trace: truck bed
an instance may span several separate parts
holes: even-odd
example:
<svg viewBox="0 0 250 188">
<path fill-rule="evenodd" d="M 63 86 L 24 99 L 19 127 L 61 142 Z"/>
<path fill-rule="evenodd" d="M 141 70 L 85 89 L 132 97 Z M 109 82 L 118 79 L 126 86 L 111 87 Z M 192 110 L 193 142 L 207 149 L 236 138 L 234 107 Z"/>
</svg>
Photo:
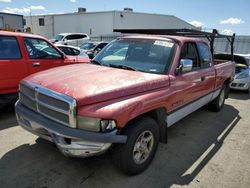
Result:
<svg viewBox="0 0 250 188">
<path fill-rule="evenodd" d="M 236 64 L 232 61 L 227 60 L 223 59 L 215 59 L 214 61 L 214 65 L 216 76 L 215 89 L 217 89 L 223 85 L 224 79 L 226 77 L 230 78 L 232 79 L 228 81 L 232 81 L 232 80 L 235 74 L 235 68 L 234 64 Z"/>
</svg>

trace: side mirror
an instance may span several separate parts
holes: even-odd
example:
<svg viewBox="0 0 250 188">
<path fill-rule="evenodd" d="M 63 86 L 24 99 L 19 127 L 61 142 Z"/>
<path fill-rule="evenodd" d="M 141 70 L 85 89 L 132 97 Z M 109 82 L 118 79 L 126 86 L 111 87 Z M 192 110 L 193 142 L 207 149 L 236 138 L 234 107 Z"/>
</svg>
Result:
<svg viewBox="0 0 250 188">
<path fill-rule="evenodd" d="M 193 61 L 189 59 L 181 59 L 180 62 L 180 66 L 177 68 L 176 73 L 179 74 L 181 72 L 190 72 L 192 69 L 193 65 Z"/>
</svg>

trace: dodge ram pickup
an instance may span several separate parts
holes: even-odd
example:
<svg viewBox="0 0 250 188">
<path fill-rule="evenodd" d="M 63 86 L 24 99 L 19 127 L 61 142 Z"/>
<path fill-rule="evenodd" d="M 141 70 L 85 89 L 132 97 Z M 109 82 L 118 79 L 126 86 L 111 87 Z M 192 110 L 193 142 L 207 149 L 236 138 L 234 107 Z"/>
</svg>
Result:
<svg viewBox="0 0 250 188">
<path fill-rule="evenodd" d="M 15 105 L 17 120 L 23 128 L 40 137 L 55 143 L 59 150 L 66 156 L 81 157 L 87 157 L 101 154 L 112 147 L 114 155 L 115 162 L 122 171 L 131 175 L 137 174 L 145 170 L 149 165 L 154 157 L 159 142 L 167 143 L 167 132 L 168 128 L 184 117 L 205 105 L 214 111 L 219 111 L 223 108 L 224 102 L 228 95 L 229 85 L 234 75 L 234 62 L 221 59 L 213 59 L 209 43 L 204 40 L 189 37 L 149 35 L 137 35 L 117 38 L 106 46 L 93 60 L 91 64 L 82 64 L 66 66 L 44 71 L 30 76 L 21 81 L 20 86 L 19 100 Z"/>
<path fill-rule="evenodd" d="M 40 36 L 23 33 L 0 31 L 0 108 L 12 100 L 14 100 L 17 98 L 18 86 L 20 80 L 29 75 L 34 73 L 54 67 L 66 65 L 76 63 L 88 63 L 89 61 L 88 57 L 83 57 L 69 56 L 64 54 L 56 47 L 52 44 L 46 39 Z"/>
</svg>

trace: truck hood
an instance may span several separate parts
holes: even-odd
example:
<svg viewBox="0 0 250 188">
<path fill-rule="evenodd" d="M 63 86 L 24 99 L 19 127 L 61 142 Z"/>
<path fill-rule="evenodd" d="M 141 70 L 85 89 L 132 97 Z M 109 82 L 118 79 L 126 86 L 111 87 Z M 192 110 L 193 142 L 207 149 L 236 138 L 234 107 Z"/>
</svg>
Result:
<svg viewBox="0 0 250 188">
<path fill-rule="evenodd" d="M 55 68 L 38 73 L 25 78 L 25 80 L 38 84 L 54 91 L 67 95 L 76 99 L 78 105 L 86 105 L 109 100 L 117 98 L 140 93 L 168 86 L 169 84 L 169 77 L 166 75 L 160 75 L 126 70 L 107 67 L 97 65 L 87 64 L 74 64 L 76 65 L 71 65 Z"/>
</svg>

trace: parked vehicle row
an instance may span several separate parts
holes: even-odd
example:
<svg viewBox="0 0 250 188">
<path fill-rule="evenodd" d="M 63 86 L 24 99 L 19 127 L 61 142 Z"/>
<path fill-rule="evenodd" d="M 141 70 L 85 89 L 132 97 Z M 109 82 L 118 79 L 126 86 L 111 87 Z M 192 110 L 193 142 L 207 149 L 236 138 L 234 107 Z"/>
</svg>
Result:
<svg viewBox="0 0 250 188">
<path fill-rule="evenodd" d="M 49 40 L 56 45 L 66 45 L 78 47 L 84 51 L 89 57 L 91 59 L 93 59 L 100 50 L 105 47 L 108 43 L 109 42 L 101 41 L 90 41 L 90 37 L 87 34 L 83 33 L 62 33 L 57 35 L 52 39 Z"/>
<path fill-rule="evenodd" d="M 10 101 L 14 100 L 18 91 L 18 85 L 20 80 L 29 75 L 34 73 L 54 67 L 73 64 L 78 63 L 89 63 L 89 58 L 85 56 L 66 55 L 58 48 L 52 44 L 46 39 L 40 36 L 22 33 L 0 31 L 0 106 L 4 105 Z"/>
<path fill-rule="evenodd" d="M 184 117 L 205 105 L 214 111 L 220 111 L 223 107 L 225 100 L 228 96 L 229 86 L 234 76 L 234 62 L 221 58 L 213 59 L 209 45 L 206 41 L 189 37 L 167 36 L 158 36 L 152 35 L 144 36 L 138 35 L 121 37 L 111 42 L 93 59 L 91 64 L 79 64 L 55 68 L 31 75 L 20 82 L 20 97 L 16 105 L 16 114 L 18 122 L 24 129 L 56 144 L 58 149 L 66 156 L 83 157 L 95 156 L 103 153 L 113 146 L 114 162 L 124 172 L 128 174 L 137 174 L 145 170 L 154 158 L 159 142 L 167 143 L 167 133 L 169 127 Z"/>
</svg>

